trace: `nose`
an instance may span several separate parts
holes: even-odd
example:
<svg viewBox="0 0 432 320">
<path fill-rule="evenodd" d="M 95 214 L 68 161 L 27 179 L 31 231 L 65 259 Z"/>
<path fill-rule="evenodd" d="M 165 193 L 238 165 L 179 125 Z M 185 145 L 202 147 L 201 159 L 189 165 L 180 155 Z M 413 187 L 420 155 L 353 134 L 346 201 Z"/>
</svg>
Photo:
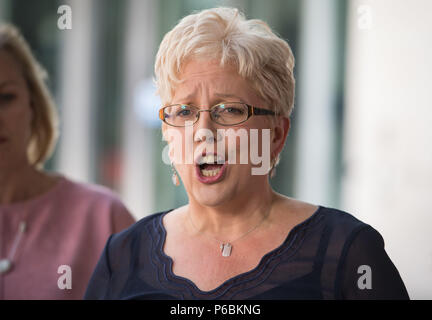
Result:
<svg viewBox="0 0 432 320">
<path fill-rule="evenodd" d="M 206 129 L 214 131 L 216 123 L 212 120 L 210 110 L 206 109 L 203 110 L 200 110 L 199 114 L 199 118 L 195 124 L 195 127 L 198 129 Z"/>
<path fill-rule="evenodd" d="M 194 141 L 203 141 L 205 137 L 207 142 L 215 142 L 217 131 L 217 129 L 215 125 L 216 124 L 211 118 L 210 112 L 207 110 L 202 110 L 200 112 L 198 121 L 195 123 L 194 128 L 194 137 L 195 137 Z"/>
</svg>

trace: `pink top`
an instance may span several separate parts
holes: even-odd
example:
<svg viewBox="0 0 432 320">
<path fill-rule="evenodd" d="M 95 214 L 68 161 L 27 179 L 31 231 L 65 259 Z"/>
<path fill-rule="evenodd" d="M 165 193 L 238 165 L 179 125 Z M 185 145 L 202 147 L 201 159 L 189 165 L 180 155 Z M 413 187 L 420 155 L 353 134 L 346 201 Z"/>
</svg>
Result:
<svg viewBox="0 0 432 320">
<path fill-rule="evenodd" d="M 76 183 L 62 177 L 58 183 L 48 192 L 25 202 L 7 205 L 0 205 L 0 260 L 8 257 L 19 232 L 19 225 L 22 220 L 26 221 L 26 229 L 18 243 L 13 260 L 13 268 L 0 276 L 0 299 L 82 299 L 89 280 L 109 236 L 120 231 L 134 223 L 134 219 L 116 195 L 105 187 Z"/>
</svg>

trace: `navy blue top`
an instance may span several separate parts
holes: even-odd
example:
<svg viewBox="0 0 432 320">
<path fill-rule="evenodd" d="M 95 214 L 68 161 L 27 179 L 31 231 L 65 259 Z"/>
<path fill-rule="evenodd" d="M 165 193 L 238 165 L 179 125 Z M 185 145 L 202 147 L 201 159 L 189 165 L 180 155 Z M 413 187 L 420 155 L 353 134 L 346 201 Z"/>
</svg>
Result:
<svg viewBox="0 0 432 320">
<path fill-rule="evenodd" d="M 123 232 L 110 236 L 90 281 L 84 299 L 91 299 L 409 299 L 407 291 L 397 270 L 385 251 L 383 238 L 375 229 L 343 211 L 320 206 L 313 215 L 292 229 L 283 243 L 277 248 L 264 255 L 258 265 L 253 269 L 229 279 L 212 291 L 201 291 L 191 280 L 175 275 L 172 271 L 173 260 L 163 252 L 166 231 L 162 222 L 163 216 L 171 210 L 157 213 L 142 219 Z"/>
</svg>

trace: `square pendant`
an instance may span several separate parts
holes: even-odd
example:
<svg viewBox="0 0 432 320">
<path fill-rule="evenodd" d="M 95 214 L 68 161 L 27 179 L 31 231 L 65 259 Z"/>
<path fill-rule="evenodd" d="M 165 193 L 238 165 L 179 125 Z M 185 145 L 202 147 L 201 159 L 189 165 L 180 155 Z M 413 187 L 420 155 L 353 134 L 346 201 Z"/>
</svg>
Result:
<svg viewBox="0 0 432 320">
<path fill-rule="evenodd" d="M 222 256 L 227 257 L 229 257 L 231 255 L 231 251 L 232 247 L 230 243 L 226 243 L 221 245 L 222 249 Z"/>
</svg>

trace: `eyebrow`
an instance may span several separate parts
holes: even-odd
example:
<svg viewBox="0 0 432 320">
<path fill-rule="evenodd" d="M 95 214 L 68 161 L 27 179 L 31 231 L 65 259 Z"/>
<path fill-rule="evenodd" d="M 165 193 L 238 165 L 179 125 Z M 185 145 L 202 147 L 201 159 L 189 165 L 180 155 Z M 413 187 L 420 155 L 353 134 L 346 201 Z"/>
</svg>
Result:
<svg viewBox="0 0 432 320">
<path fill-rule="evenodd" d="M 177 100 L 182 101 L 189 100 L 193 98 L 194 97 L 194 93 L 192 93 L 188 95 Z"/>
<path fill-rule="evenodd" d="M 11 85 L 17 85 L 17 83 L 13 81 L 6 81 L 2 83 L 0 83 L 0 88 L 5 87 Z"/>
</svg>

